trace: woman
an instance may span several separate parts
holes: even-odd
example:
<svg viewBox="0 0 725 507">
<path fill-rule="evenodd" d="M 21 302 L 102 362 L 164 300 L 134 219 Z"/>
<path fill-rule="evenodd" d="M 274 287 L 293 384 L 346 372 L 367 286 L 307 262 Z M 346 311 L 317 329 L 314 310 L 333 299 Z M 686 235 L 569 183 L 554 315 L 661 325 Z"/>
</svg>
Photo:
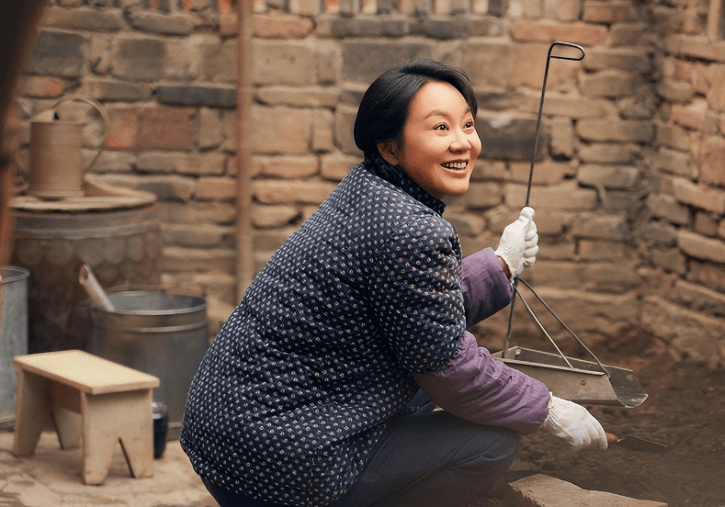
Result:
<svg viewBox="0 0 725 507">
<path fill-rule="evenodd" d="M 462 260 L 457 232 L 442 216 L 445 197 L 464 194 L 482 145 L 475 130 L 476 100 L 465 74 L 436 62 L 414 61 L 386 72 L 369 87 L 361 103 L 355 125 L 355 140 L 365 157 L 267 263 L 213 342 L 191 384 L 180 443 L 209 490 L 222 506 L 454 506 L 480 500 L 506 471 L 516 452 L 518 434 L 530 433 L 543 426 L 578 447 L 607 444 L 601 426 L 583 407 L 551 396 L 543 384 L 493 359 L 465 328 L 505 307 L 513 297 L 511 281 L 536 260 L 538 238 L 531 208 L 525 208 L 517 221 L 506 227 L 497 250 L 485 249 Z"/>
</svg>

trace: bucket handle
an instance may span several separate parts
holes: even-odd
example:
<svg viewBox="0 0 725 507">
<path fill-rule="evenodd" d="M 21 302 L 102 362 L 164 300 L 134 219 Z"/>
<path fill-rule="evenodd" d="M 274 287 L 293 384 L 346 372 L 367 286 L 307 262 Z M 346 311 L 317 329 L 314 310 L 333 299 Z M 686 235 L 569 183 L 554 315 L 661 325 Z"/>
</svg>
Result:
<svg viewBox="0 0 725 507">
<path fill-rule="evenodd" d="M 83 173 L 87 172 L 97 161 L 104 149 L 106 144 L 107 126 L 109 123 L 108 116 L 104 108 L 98 101 L 84 97 L 76 96 L 62 98 L 55 102 L 48 110 L 54 110 L 62 103 L 68 101 L 79 101 L 84 102 L 94 107 L 100 114 L 102 121 L 102 140 L 99 149 L 93 158 L 87 166 L 83 168 Z M 16 150 L 15 157 L 15 162 L 23 171 L 28 172 L 26 167 L 19 157 L 19 152 Z"/>
</svg>

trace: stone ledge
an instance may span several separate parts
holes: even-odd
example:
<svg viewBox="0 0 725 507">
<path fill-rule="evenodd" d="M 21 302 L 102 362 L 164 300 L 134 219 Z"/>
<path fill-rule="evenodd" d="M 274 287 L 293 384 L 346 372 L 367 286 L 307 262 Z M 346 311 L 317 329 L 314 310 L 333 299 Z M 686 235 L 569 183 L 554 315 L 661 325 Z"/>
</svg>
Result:
<svg viewBox="0 0 725 507">
<path fill-rule="evenodd" d="M 537 474 L 517 480 L 509 485 L 510 489 L 507 494 L 512 505 L 519 507 L 668 507 L 667 503 L 657 501 L 641 500 L 634 499 L 606 492 L 584 490 L 568 482 L 541 474 Z"/>
</svg>

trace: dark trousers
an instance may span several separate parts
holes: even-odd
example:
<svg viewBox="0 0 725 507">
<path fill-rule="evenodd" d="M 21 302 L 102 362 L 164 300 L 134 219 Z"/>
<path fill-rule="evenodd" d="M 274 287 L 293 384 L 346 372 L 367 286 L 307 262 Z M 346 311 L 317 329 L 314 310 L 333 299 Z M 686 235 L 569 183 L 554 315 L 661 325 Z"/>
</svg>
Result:
<svg viewBox="0 0 725 507">
<path fill-rule="evenodd" d="M 518 443 L 517 434 L 506 429 L 485 427 L 467 422 L 442 411 L 433 411 L 434 405 L 421 391 L 411 403 L 409 413 L 396 419 L 384 432 L 364 470 L 349 492 L 330 507 L 463 507 L 484 504 L 483 500 L 495 485 L 502 479 L 514 458 Z M 221 507 L 282 507 L 277 504 L 255 501 L 203 481 Z"/>
</svg>

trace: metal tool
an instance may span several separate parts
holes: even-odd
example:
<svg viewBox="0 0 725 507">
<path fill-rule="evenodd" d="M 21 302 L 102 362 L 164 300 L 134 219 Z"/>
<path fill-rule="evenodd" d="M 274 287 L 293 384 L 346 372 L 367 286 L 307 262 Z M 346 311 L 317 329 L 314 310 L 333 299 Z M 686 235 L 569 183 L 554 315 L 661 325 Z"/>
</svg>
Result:
<svg viewBox="0 0 725 507">
<path fill-rule="evenodd" d="M 554 395 L 583 404 L 622 405 L 626 407 L 635 407 L 644 402 L 648 396 L 631 370 L 604 365 L 584 343 L 556 314 L 528 283 L 516 277 L 513 283 L 514 299 L 512 300 L 503 350 L 493 355 L 497 359 L 543 382 Z M 526 301 L 517 286 L 520 280 L 555 319 L 593 358 L 595 362 L 584 361 L 565 356 L 549 333 L 545 329 L 532 308 Z M 535 322 L 556 350 L 556 355 L 518 347 L 510 349 L 510 339 L 512 334 L 514 310 L 517 295 Z M 550 45 L 548 53 L 535 131 L 534 148 L 531 160 L 525 206 L 529 206 L 546 86 L 551 58 L 574 61 L 582 60 L 586 54 L 580 45 L 557 41 Z M 578 50 L 577 56 L 553 53 L 557 45 Z"/>
<path fill-rule="evenodd" d="M 669 448 L 665 445 L 647 440 L 643 438 L 631 435 L 627 435 L 621 438 L 611 433 L 606 433 L 608 444 L 625 448 L 629 450 L 641 452 L 652 452 L 659 453 L 668 452 Z"/>
</svg>

